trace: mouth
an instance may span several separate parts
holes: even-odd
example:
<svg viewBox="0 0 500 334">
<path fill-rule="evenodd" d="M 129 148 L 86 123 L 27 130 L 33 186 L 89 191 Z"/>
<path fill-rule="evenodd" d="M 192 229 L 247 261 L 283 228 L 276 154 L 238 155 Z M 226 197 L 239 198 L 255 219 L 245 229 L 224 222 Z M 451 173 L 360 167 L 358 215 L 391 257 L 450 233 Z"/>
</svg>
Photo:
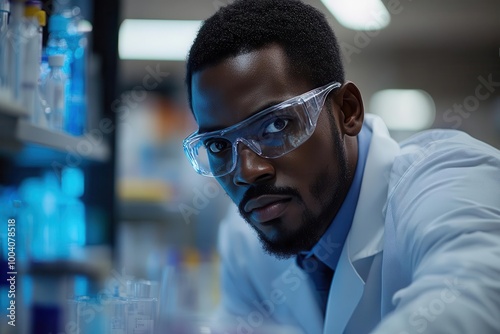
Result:
<svg viewBox="0 0 500 334">
<path fill-rule="evenodd" d="M 263 195 L 250 200 L 245 204 L 244 209 L 245 213 L 247 213 L 252 221 L 264 225 L 269 224 L 275 219 L 281 216 L 286 210 L 288 206 L 292 199 L 290 196 L 276 195 Z"/>
</svg>

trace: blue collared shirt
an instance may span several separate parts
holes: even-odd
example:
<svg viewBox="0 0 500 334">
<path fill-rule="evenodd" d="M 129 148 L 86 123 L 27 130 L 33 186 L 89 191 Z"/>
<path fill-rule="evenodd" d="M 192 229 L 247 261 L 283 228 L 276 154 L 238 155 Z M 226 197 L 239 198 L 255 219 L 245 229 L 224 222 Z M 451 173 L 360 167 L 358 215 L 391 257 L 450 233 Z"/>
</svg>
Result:
<svg viewBox="0 0 500 334">
<path fill-rule="evenodd" d="M 365 166 L 372 134 L 370 130 L 364 125 L 357 137 L 358 141 L 358 159 L 355 172 L 351 186 L 341 207 L 330 225 L 324 234 L 315 246 L 307 254 L 306 258 L 314 254 L 319 259 L 327 265 L 333 270 L 335 270 L 348 234 L 351 227 L 358 200 Z"/>
</svg>

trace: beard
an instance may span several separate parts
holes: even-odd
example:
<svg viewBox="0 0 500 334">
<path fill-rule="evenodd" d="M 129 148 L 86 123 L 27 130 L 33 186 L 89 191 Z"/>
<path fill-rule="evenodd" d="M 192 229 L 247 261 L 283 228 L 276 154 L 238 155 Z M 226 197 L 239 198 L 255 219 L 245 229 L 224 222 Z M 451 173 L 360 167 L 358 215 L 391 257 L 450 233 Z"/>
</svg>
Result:
<svg viewBox="0 0 500 334">
<path fill-rule="evenodd" d="M 329 168 L 325 168 L 316 178 L 314 183 L 310 186 L 309 190 L 314 200 L 320 203 L 320 209 L 317 215 L 309 208 L 305 204 L 300 194 L 297 189 L 289 187 L 277 187 L 269 185 L 258 185 L 253 188 L 249 189 L 241 203 L 250 198 L 265 194 L 280 194 L 293 196 L 298 202 L 303 204 L 304 209 L 300 218 L 301 222 L 298 229 L 291 231 L 286 231 L 282 229 L 282 233 L 277 233 L 272 237 L 268 236 L 249 221 L 246 215 L 242 204 L 238 205 L 240 214 L 245 220 L 256 232 L 265 252 L 280 259 L 285 259 L 296 255 L 300 252 L 310 250 L 320 239 L 331 223 L 335 215 L 338 211 L 349 188 L 350 173 L 347 163 L 347 155 L 335 125 L 330 122 L 332 129 L 333 141 L 335 148 L 333 153 L 337 156 L 338 177 L 332 176 Z M 274 222 L 277 224 L 283 223 L 281 222 Z M 326 197 L 324 194 L 330 194 Z"/>
</svg>

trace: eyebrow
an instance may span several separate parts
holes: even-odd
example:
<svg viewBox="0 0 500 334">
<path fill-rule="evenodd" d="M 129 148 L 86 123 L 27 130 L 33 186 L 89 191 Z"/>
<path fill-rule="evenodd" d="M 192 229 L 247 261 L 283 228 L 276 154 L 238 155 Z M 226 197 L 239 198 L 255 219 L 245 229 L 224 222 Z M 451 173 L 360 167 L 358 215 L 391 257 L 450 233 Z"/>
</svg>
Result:
<svg viewBox="0 0 500 334">
<path fill-rule="evenodd" d="M 284 101 L 272 101 L 264 105 L 263 106 L 252 113 L 247 117 L 238 123 L 239 123 L 244 121 L 253 116 L 269 108 L 279 104 L 287 100 L 282 100 Z M 221 128 L 216 126 L 210 127 L 199 127 L 198 134 L 207 133 L 214 131 L 219 131 L 234 125 L 238 124 L 236 123 L 229 126 Z"/>
</svg>

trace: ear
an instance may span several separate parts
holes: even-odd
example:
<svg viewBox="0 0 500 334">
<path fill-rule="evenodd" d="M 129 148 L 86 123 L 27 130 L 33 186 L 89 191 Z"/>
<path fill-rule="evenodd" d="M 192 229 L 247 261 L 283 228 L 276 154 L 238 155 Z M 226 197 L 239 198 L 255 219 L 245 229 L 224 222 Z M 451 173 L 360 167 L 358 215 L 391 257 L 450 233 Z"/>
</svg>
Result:
<svg viewBox="0 0 500 334">
<path fill-rule="evenodd" d="M 336 112 L 340 129 L 345 135 L 352 136 L 356 136 L 361 130 L 364 118 L 364 108 L 361 94 L 357 86 L 353 82 L 347 81 L 337 90 L 334 99 L 335 103 L 338 107 Z"/>
</svg>

